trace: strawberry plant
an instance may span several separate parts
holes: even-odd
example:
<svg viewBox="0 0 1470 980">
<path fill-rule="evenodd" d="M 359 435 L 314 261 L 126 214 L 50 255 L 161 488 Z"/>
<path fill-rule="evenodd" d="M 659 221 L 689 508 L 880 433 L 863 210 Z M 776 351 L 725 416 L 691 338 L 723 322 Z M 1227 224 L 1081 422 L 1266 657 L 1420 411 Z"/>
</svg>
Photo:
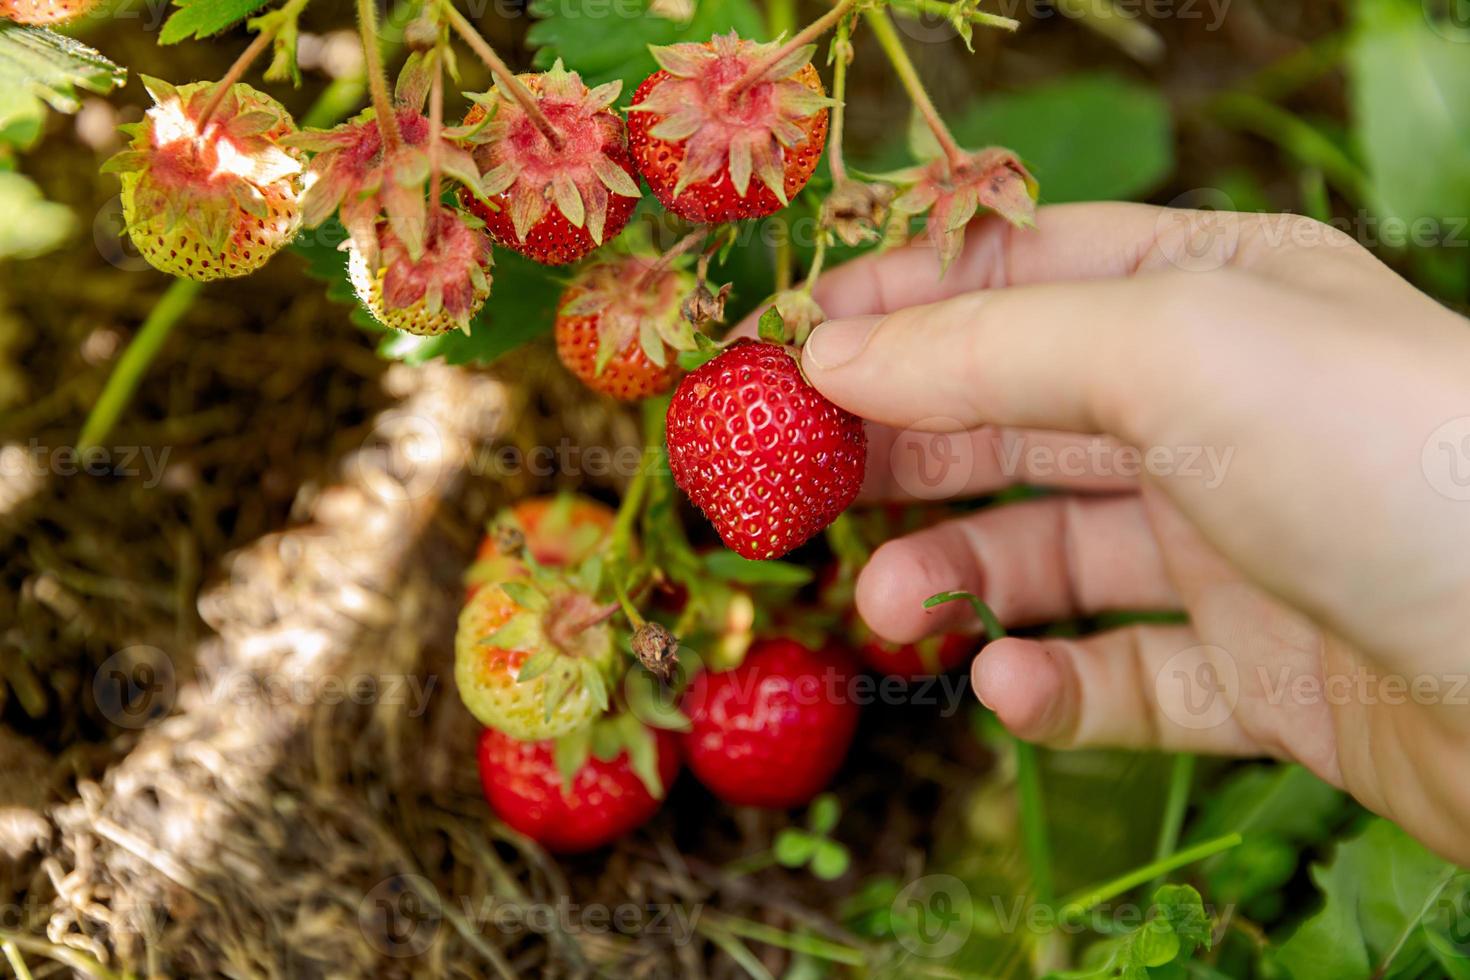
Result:
<svg viewBox="0 0 1470 980">
<path fill-rule="evenodd" d="M 966 690 L 962 672 L 982 644 L 1004 635 L 993 612 L 970 593 L 939 593 L 927 605 L 970 604 L 986 635 L 955 631 L 904 644 L 881 641 L 854 614 L 855 577 L 880 542 L 937 521 L 939 510 L 861 507 L 863 481 L 888 448 L 802 376 L 800 350 L 826 316 L 814 287 L 852 257 L 918 243 L 928 276 L 949 275 L 977 215 L 1025 237 L 1039 203 L 1148 195 L 1174 168 L 1170 106 L 1143 84 L 1109 75 L 1037 76 L 943 114 L 914 64 L 913 27 L 940 23 L 953 51 L 1005 50 L 1019 24 L 970 0 L 825 0 L 805 24 L 783 0 L 638 0 L 634 16 L 588 16 L 592 3 L 531 0 L 523 34 L 481 8 L 451 0 L 357 1 L 351 15 L 308 0 L 174 0 L 147 75 L 118 67 L 86 28 L 107 4 L 86 0 L 0 0 L 0 210 L 0 259 L 45 254 L 76 230 L 74 217 L 18 169 L 45 134 L 48 113 L 70 114 L 128 84 L 139 107 L 97 168 L 120 209 L 119 241 L 168 282 L 92 407 L 78 443 L 99 446 L 125 410 L 171 331 L 195 303 L 255 274 L 327 296 L 385 361 L 499 370 L 506 355 L 537 345 L 579 398 L 568 432 L 594 416 L 622 439 L 636 431 L 639 465 L 608 480 L 555 477 L 471 529 L 451 527 L 465 565 L 454 632 L 450 723 L 457 761 L 475 755 L 474 809 L 435 809 L 424 821 L 457 847 L 525 855 L 554 889 L 562 872 L 537 849 L 575 856 L 608 878 L 655 852 L 671 895 L 761 892 L 765 875 L 843 907 L 836 925 L 790 915 L 780 927 L 711 910 L 698 935 L 753 978 L 773 972 L 746 944 L 789 954 L 787 976 L 1346 977 L 1466 976 L 1466 876 L 1300 768 L 1050 753 L 1006 735 L 983 708 L 958 715 L 964 745 L 948 755 L 904 744 L 895 753 L 946 793 L 893 803 L 866 755 L 893 716 L 861 706 L 864 690 Z M 1416 2 L 1356 0 L 1347 54 L 1308 53 L 1197 111 L 1281 143 L 1300 164 L 1302 194 L 1325 207 L 1330 192 L 1404 216 L 1468 208 L 1462 107 L 1412 99 L 1402 64 L 1468 83 L 1462 50 L 1425 42 Z M 1321 73 L 1340 54 L 1353 68 L 1354 141 L 1285 114 L 1260 94 Z M 351 33 L 363 61 L 303 110 L 301 65 L 324 36 Z M 1436 252 L 1402 256 L 1416 280 L 1464 291 L 1466 271 Z M 59 564 L 31 591 L 70 613 L 61 588 L 109 590 Z M 679 853 L 711 827 L 737 827 L 741 843 L 717 855 Z M 1050 925 L 1024 926 L 985 899 L 1022 895 Z M 1148 31 L 1083 19 L 1131 53 L 1149 49 Z M 552 962 L 525 950 L 484 958 L 504 975 Z M 67 956 L 93 939 L 68 932 L 57 960 L 102 977 L 109 968 Z M 189 52 L 227 49 L 234 61 L 206 78 Z M 903 852 L 873 874 L 857 836 Z M 956 756 L 985 783 L 956 804 Z M 965 912 L 965 944 L 949 949 L 934 930 Z M 928 847 L 962 889 L 920 871 Z M 1132 896 L 1132 921 L 1100 913 Z M 66 901 L 93 901 L 54 874 Z M 145 602 L 175 603 L 173 590 L 153 589 Z M 1404 150 L 1423 132 L 1433 153 Z"/>
</svg>

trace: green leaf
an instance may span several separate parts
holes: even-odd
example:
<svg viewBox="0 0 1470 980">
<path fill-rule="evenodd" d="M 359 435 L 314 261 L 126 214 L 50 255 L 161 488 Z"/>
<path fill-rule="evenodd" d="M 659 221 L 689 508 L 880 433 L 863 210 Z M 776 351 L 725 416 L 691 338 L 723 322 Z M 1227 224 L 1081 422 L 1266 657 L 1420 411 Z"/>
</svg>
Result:
<svg viewBox="0 0 1470 980">
<path fill-rule="evenodd" d="M 787 336 L 787 329 L 783 317 L 777 308 L 773 305 L 761 314 L 758 321 L 758 333 L 761 340 L 776 344 L 782 344 L 786 342 Z"/>
<path fill-rule="evenodd" d="M 191 38 L 202 39 L 221 32 L 249 16 L 267 4 L 270 0 L 173 0 L 177 9 L 164 24 L 159 36 L 159 43 L 165 45 L 172 44 Z"/>
<path fill-rule="evenodd" d="M 553 667 L 557 665 L 558 659 L 557 653 L 548 647 L 538 651 L 524 661 L 516 675 L 516 683 L 526 683 L 544 675 Z"/>
<path fill-rule="evenodd" d="M 542 629 L 534 616 L 518 615 L 480 642 L 484 644 L 508 650 L 526 650 L 534 647 L 542 641 Z"/>
<path fill-rule="evenodd" d="M 701 559 L 706 571 L 717 579 L 738 584 L 797 587 L 807 584 L 812 579 L 812 571 L 802 566 L 771 560 L 754 560 L 746 559 L 732 551 L 722 550 L 708 553 Z"/>
<path fill-rule="evenodd" d="M 528 583 L 519 581 L 508 581 L 500 584 L 501 590 L 523 609 L 535 612 L 545 611 L 549 605 L 549 600 L 545 594 Z"/>
<path fill-rule="evenodd" d="M 831 793 L 823 793 L 814 800 L 810 806 L 807 815 L 809 828 L 815 833 L 821 835 L 829 834 L 836 826 L 840 815 L 840 804 L 836 796 Z"/>
<path fill-rule="evenodd" d="M 950 122 L 956 140 L 969 149 L 999 144 L 1017 152 L 1038 179 L 1043 203 L 1140 198 L 1161 184 L 1174 170 L 1172 121 L 1168 105 L 1156 89 L 1104 75 L 1077 75 L 1019 92 L 984 96 Z M 891 151 L 877 169 L 901 166 L 901 154 Z"/>
<path fill-rule="evenodd" d="M 1320 780 L 1299 765 L 1260 764 L 1237 768 L 1203 804 L 1201 811 L 1184 840 L 1186 845 L 1235 830 L 1246 837 L 1241 846 L 1206 862 L 1202 868 L 1211 896 L 1218 901 L 1248 903 L 1279 890 L 1294 876 L 1304 848 L 1327 840 L 1351 810 L 1345 794 Z"/>
<path fill-rule="evenodd" d="M 591 754 L 592 726 L 587 726 L 556 739 L 553 744 L 553 759 L 561 779 L 564 793 L 569 790 L 576 775 L 587 761 Z"/>
<path fill-rule="evenodd" d="M 76 223 L 71 211 L 65 206 L 46 200 L 37 186 L 26 175 L 10 172 L 0 172 L 0 213 L 6 217 L 0 223 L 0 260 L 31 258 L 55 249 L 73 232 Z"/>
<path fill-rule="evenodd" d="M 578 71 L 589 86 L 617 79 L 624 81 L 623 92 L 630 97 L 636 85 L 658 68 L 647 48 L 651 45 L 665 45 L 684 41 L 703 42 L 713 35 L 735 29 L 745 38 L 764 38 L 763 19 L 751 0 L 698 0 L 692 19 L 682 25 L 649 11 L 647 2 L 610 4 L 602 0 L 532 0 L 527 10 L 536 21 L 527 33 L 527 43 L 536 50 L 535 66 L 547 69 L 560 57 L 569 69 Z"/>
<path fill-rule="evenodd" d="M 619 716 L 614 723 L 618 726 L 633 770 L 650 794 L 658 799 L 663 798 L 666 788 L 662 783 L 658 763 L 658 745 L 656 736 L 634 714 L 626 713 Z"/>
<path fill-rule="evenodd" d="M 23 26 L 0 18 L 0 142 L 22 147 L 29 146 L 39 135 L 45 104 L 60 112 L 71 113 L 80 108 L 81 101 L 78 90 L 104 94 L 126 81 L 126 70 L 110 61 L 95 50 L 72 39 L 43 28 Z"/>
<path fill-rule="evenodd" d="M 797 868 L 803 866 L 811 859 L 817 848 L 818 839 L 805 831 L 795 828 L 784 828 L 778 833 L 773 846 L 773 852 L 778 863 L 787 868 Z"/>
<path fill-rule="evenodd" d="M 1386 217 L 1401 220 L 1400 235 L 1423 219 L 1452 219 L 1458 222 L 1470 213 L 1470 31 L 1432 19 L 1431 4 L 1416 0 L 1356 0 L 1348 59 L 1354 132 L 1375 198 L 1369 205 Z M 1470 260 L 1461 254 L 1453 259 L 1463 273 Z M 1388 227 L 1380 229 L 1384 244 L 1393 245 Z"/>
<path fill-rule="evenodd" d="M 810 864 L 811 871 L 817 878 L 827 881 L 835 880 L 845 874 L 850 864 L 850 856 L 846 847 L 834 841 L 822 839 L 817 842 Z"/>
<path fill-rule="evenodd" d="M 1327 976 L 1342 980 L 1389 974 L 1384 960 L 1392 950 L 1400 960 L 1411 960 L 1424 951 L 1427 942 L 1421 921 L 1434 910 L 1457 871 L 1454 866 L 1435 856 L 1391 822 L 1375 817 L 1360 835 L 1339 845 L 1329 864 L 1313 866 L 1312 878 L 1325 898 L 1320 909 L 1297 928 L 1281 946 L 1274 959 L 1298 980 Z"/>
</svg>

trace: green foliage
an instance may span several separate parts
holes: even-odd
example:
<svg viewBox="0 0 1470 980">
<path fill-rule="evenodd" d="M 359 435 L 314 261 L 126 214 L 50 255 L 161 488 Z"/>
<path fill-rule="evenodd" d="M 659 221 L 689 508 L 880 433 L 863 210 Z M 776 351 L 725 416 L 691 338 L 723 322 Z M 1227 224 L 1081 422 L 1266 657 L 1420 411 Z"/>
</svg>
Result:
<svg viewBox="0 0 1470 980">
<path fill-rule="evenodd" d="M 0 213 L 6 217 L 0 224 L 0 260 L 33 257 L 55 249 L 74 230 L 75 220 L 70 210 L 62 205 L 47 201 L 33 182 L 22 174 L 0 172 Z"/>
<path fill-rule="evenodd" d="M 416 364 L 440 358 L 451 364 L 486 364 L 530 341 L 549 334 L 554 322 L 556 302 L 563 285 L 560 273 L 505 250 L 497 250 L 492 275 L 492 297 L 472 321 L 470 335 L 457 331 L 433 337 L 422 337 L 383 328 L 359 303 L 347 275 L 347 256 L 336 245 L 347 237 L 335 218 L 300 236 L 291 248 L 306 259 L 308 274 L 327 283 L 329 299 L 353 306 L 351 317 L 360 327 L 383 334 L 378 350 L 383 356 Z"/>
<path fill-rule="evenodd" d="M 1143 980 L 1170 966 L 1188 961 L 1199 948 L 1211 948 L 1213 920 L 1206 911 L 1199 893 L 1189 885 L 1166 885 L 1155 891 L 1145 922 L 1132 931 L 1097 944 L 1089 949 L 1084 967 L 1080 970 L 1049 974 L 1053 980 L 1086 980 L 1116 977 L 1126 980 Z"/>
<path fill-rule="evenodd" d="M 173 0 L 177 9 L 164 24 L 159 36 L 159 44 L 173 44 L 192 38 L 202 39 L 222 32 L 254 13 L 267 4 L 270 0 Z"/>
<path fill-rule="evenodd" d="M 702 555 L 702 562 L 707 572 L 716 578 L 737 584 L 797 587 L 807 584 L 812 578 L 812 570 L 800 565 L 771 560 L 763 561 L 746 559 L 726 549 Z"/>
<path fill-rule="evenodd" d="M 1357 0 L 1348 57 L 1355 138 L 1368 174 L 1374 200 L 1369 204 L 1383 216 L 1411 222 L 1426 219 L 1453 219 L 1460 223 L 1470 212 L 1470 58 L 1463 30 L 1430 19 L 1430 6 L 1415 0 Z M 1440 251 L 1441 267 L 1432 278 L 1441 289 L 1463 291 L 1470 282 L 1470 258 L 1458 253 L 1454 259 Z M 1467 230 L 1448 226 L 1440 232 L 1457 237 L 1463 247 Z"/>
<path fill-rule="evenodd" d="M 586 83 L 593 86 L 615 79 L 624 80 L 623 97 L 630 97 L 639 82 L 658 68 L 647 46 L 706 41 L 714 34 L 736 29 L 743 37 L 756 38 L 764 35 L 763 19 L 751 0 L 699 0 L 690 21 L 682 24 L 650 11 L 645 0 L 531 0 L 528 10 L 537 21 L 527 33 L 527 43 L 537 49 L 535 63 L 538 68 L 549 68 L 558 57 L 581 74 Z"/>
<path fill-rule="evenodd" d="M 1039 179 L 1043 203 L 1140 198 L 1161 184 L 1174 170 L 1172 122 L 1168 105 L 1155 89 L 1104 75 L 1076 75 L 1020 92 L 989 95 L 976 100 L 949 122 L 957 141 L 971 149 L 997 144 L 1014 150 Z M 905 156 L 896 142 L 878 155 L 873 168 L 885 170 L 901 166 Z M 912 126 L 909 140 L 932 141 L 926 130 L 920 136 Z"/>
<path fill-rule="evenodd" d="M 1322 907 L 1291 934 L 1275 954 L 1275 962 L 1299 980 L 1330 976 L 1336 979 L 1421 976 L 1429 962 L 1470 953 L 1470 909 L 1465 905 L 1464 873 L 1437 857 L 1389 821 L 1374 818 L 1360 835 L 1339 845 L 1330 863 L 1313 867 L 1312 878 L 1324 896 Z"/>
<path fill-rule="evenodd" d="M 829 793 L 817 797 L 808 809 L 806 829 L 791 827 L 783 828 L 778 834 L 772 847 L 776 862 L 787 868 L 809 867 L 813 875 L 823 880 L 834 880 L 845 874 L 850 864 L 850 854 L 845 846 L 829 837 L 840 817 L 840 806 L 835 796 Z"/>
<path fill-rule="evenodd" d="M 1204 804 L 1186 839 L 1186 844 L 1235 830 L 1245 836 L 1242 845 L 1208 862 L 1203 869 L 1212 896 L 1218 901 L 1243 904 L 1249 914 L 1272 919 L 1282 910 L 1279 891 L 1296 873 L 1304 849 L 1327 840 L 1352 809 L 1345 795 L 1298 766 L 1262 764 L 1237 769 Z"/>
<path fill-rule="evenodd" d="M 46 105 L 59 112 L 73 113 L 81 106 L 78 90 L 104 94 L 126 81 L 126 70 L 110 61 L 95 50 L 72 39 L 42 28 L 18 25 L 0 18 L 0 143 L 23 148 L 31 145 L 40 134 Z"/>
</svg>

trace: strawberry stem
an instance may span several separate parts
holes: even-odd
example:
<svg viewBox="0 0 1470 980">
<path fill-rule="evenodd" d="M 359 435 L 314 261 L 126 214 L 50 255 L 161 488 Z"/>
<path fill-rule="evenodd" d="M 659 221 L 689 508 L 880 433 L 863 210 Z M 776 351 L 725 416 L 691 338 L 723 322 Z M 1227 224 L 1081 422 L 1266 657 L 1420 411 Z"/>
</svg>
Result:
<svg viewBox="0 0 1470 980">
<path fill-rule="evenodd" d="M 277 30 L 273 27 L 261 30 L 231 66 L 223 77 L 216 83 L 209 100 L 205 105 L 195 124 L 196 131 L 202 135 L 209 120 L 222 102 L 231 87 L 238 82 L 248 68 L 270 44 Z"/>
<path fill-rule="evenodd" d="M 401 141 L 394 105 L 390 97 L 378 31 L 376 0 L 357 0 L 357 13 L 365 60 L 365 72 L 385 154 L 398 148 Z"/>
<path fill-rule="evenodd" d="M 851 35 L 851 20 L 844 18 L 837 26 L 833 46 L 833 67 L 832 96 L 834 104 L 830 112 L 830 135 L 827 146 L 829 169 L 834 185 L 847 180 L 847 173 L 843 153 L 843 145 L 845 117 L 845 95 L 849 62 L 852 56 Z"/>
<path fill-rule="evenodd" d="M 440 207 L 442 170 L 441 138 L 443 126 L 443 86 L 442 49 L 445 41 L 442 29 L 432 55 L 434 61 L 429 100 L 429 118 L 428 155 L 430 167 L 428 201 L 431 209 L 436 210 Z M 429 235 L 433 237 L 433 218 L 430 219 Z"/>
<path fill-rule="evenodd" d="M 978 26 L 993 28 L 1013 32 L 1019 28 L 1020 22 L 1013 18 L 972 9 L 962 11 L 960 2 L 945 2 L 945 0 L 898 0 L 896 7 L 910 9 L 917 13 L 926 14 L 952 20 L 958 15 Z"/>
<path fill-rule="evenodd" d="M 876 9 L 864 11 L 864 16 L 912 102 L 939 144 L 952 171 L 958 171 L 964 164 L 964 154 L 936 109 L 898 35 L 888 14 Z"/>
<path fill-rule="evenodd" d="M 443 7 L 450 25 L 490 70 L 498 87 L 502 88 L 512 97 L 554 149 L 560 150 L 562 145 L 561 137 L 541 110 L 535 96 L 516 76 L 462 13 L 446 2 Z"/>
<path fill-rule="evenodd" d="M 793 51 L 815 40 L 837 24 L 857 4 L 858 0 L 841 0 L 836 6 L 804 28 L 769 55 L 750 67 L 728 90 L 729 95 L 737 94 L 756 82 L 772 67 Z"/>
<path fill-rule="evenodd" d="M 645 266 L 634 286 L 635 289 L 667 269 L 680 256 L 690 251 L 707 237 L 708 230 L 704 225 L 682 238 L 672 247 L 651 264 Z"/>
</svg>

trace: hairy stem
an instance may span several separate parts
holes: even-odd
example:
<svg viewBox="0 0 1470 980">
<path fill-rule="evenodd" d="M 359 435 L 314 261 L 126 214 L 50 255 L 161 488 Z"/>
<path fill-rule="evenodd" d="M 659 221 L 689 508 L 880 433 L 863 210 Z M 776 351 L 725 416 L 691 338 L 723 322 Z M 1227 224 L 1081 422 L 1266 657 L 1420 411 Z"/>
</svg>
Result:
<svg viewBox="0 0 1470 980">
<path fill-rule="evenodd" d="M 1167 858 L 1150 863 L 1102 884 L 1073 895 L 1060 903 L 1060 912 L 1065 921 L 1074 921 L 1095 906 L 1114 898 L 1159 876 L 1239 845 L 1244 840 L 1238 831 L 1199 843 L 1177 852 Z"/>
<path fill-rule="evenodd" d="M 830 128 L 827 148 L 829 169 L 834 185 L 847 180 L 847 174 L 843 151 L 843 143 L 845 127 L 845 102 L 849 61 L 852 53 L 851 42 L 851 19 L 843 18 L 837 26 L 833 47 L 834 55 L 832 85 L 832 97 L 835 103 L 830 112 Z"/>
<path fill-rule="evenodd" d="M 900 11 L 907 10 L 947 19 L 953 18 L 960 4 L 941 0 L 896 0 L 894 7 Z M 977 10 L 967 10 L 961 15 L 975 25 L 1013 32 L 1019 28 L 1020 22 L 1013 18 L 988 13 Z"/>
<path fill-rule="evenodd" d="M 887 13 L 880 9 L 864 11 L 864 16 L 910 99 L 933 134 L 952 170 L 958 170 L 964 162 L 964 154 L 936 109 L 922 82 Z"/>
<path fill-rule="evenodd" d="M 692 250 L 706 239 L 709 230 L 705 227 L 700 226 L 682 238 L 656 260 L 644 268 L 634 286 L 640 286 L 669 268 L 676 259 Z"/>
<path fill-rule="evenodd" d="M 450 25 L 490 70 L 498 86 L 512 97 L 554 149 L 560 149 L 562 144 L 561 137 L 541 110 L 536 98 L 515 75 L 464 15 L 448 3 L 444 3 L 443 10 Z"/>
<path fill-rule="evenodd" d="M 390 95 L 384 65 L 384 59 L 378 36 L 378 26 L 375 0 L 357 0 L 357 12 L 365 59 L 364 68 L 385 153 L 397 148 L 401 142 L 401 135 L 398 127 L 395 109 Z"/>
<path fill-rule="evenodd" d="M 442 31 L 433 54 L 434 61 L 429 100 L 428 156 L 430 167 L 428 200 L 431 211 L 429 231 L 432 237 L 434 220 L 432 216 L 440 206 L 442 173 L 441 139 L 443 127 L 443 64 L 442 49 L 444 39 Z"/>
<path fill-rule="evenodd" d="M 773 66 L 792 52 L 815 40 L 838 23 L 856 4 L 859 0 L 841 0 L 836 6 L 804 28 L 768 56 L 749 68 L 728 90 L 730 96 L 738 93 L 757 81 Z"/>
<path fill-rule="evenodd" d="M 196 131 L 202 134 L 208 121 L 217 109 L 232 86 L 238 82 L 251 65 L 269 46 L 277 29 L 262 29 L 216 84 L 209 100 L 204 107 L 196 123 Z"/>
</svg>

